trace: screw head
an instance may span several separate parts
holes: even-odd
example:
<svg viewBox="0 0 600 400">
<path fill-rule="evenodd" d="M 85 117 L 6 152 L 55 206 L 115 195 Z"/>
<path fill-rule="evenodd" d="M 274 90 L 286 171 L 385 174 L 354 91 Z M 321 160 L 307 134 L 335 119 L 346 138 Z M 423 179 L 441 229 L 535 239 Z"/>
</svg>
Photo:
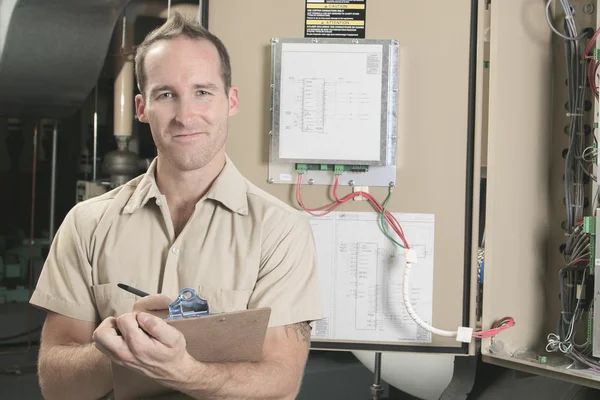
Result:
<svg viewBox="0 0 600 400">
<path fill-rule="evenodd" d="M 593 14 L 595 10 L 595 8 L 594 4 L 590 3 L 584 5 L 583 9 L 584 13 L 589 14 Z"/>
<path fill-rule="evenodd" d="M 274 182 L 274 178 L 269 178 L 268 181 L 269 184 L 273 184 Z"/>
<path fill-rule="evenodd" d="M 352 43 L 357 44 L 359 43 L 359 40 L 358 39 L 354 39 L 353 38 Z"/>
<path fill-rule="evenodd" d="M 316 39 L 312 39 L 312 43 L 318 43 L 318 39 L 314 38 Z"/>
<path fill-rule="evenodd" d="M 273 132 L 271 131 L 269 131 L 269 135 L 272 136 L 273 134 Z"/>
<path fill-rule="evenodd" d="M 397 40 L 392 40 L 392 44 L 394 45 L 398 45 L 399 43 L 399 41 Z"/>
<path fill-rule="evenodd" d="M 272 37 L 271 42 L 274 44 L 279 42 L 279 39 L 277 38 L 273 38 Z"/>
<path fill-rule="evenodd" d="M 393 187 L 391 188 L 395 187 L 395 182 L 394 181 L 390 181 L 389 183 L 389 187 Z"/>
<path fill-rule="evenodd" d="M 314 179 L 312 178 L 311 177 L 308 181 L 309 186 L 310 185 L 313 185 L 314 183 Z"/>
<path fill-rule="evenodd" d="M 354 180 L 351 180 L 347 183 L 351 186 L 354 186 L 355 184 Z"/>
</svg>

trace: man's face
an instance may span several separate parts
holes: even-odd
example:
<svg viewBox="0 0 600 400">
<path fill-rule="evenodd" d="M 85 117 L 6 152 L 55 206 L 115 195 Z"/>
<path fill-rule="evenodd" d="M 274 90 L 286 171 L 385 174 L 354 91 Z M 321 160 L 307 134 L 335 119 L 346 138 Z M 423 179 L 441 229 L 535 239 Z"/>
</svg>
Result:
<svg viewBox="0 0 600 400">
<path fill-rule="evenodd" d="M 136 95 L 136 111 L 140 121 L 149 123 L 159 156 L 178 170 L 187 171 L 201 168 L 211 161 L 219 152 L 223 152 L 227 134 L 229 116 L 236 114 L 238 109 L 237 89 L 233 87 L 225 94 L 219 55 L 215 47 L 207 40 L 196 40 L 181 36 L 176 38 L 157 42 L 147 52 L 144 65 L 146 77 L 144 95 Z"/>
</svg>

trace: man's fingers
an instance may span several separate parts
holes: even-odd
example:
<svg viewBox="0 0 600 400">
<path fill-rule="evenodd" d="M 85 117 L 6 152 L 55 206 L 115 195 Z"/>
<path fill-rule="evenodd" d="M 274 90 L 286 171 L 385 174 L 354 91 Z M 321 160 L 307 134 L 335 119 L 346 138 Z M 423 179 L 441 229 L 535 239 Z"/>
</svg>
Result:
<svg viewBox="0 0 600 400">
<path fill-rule="evenodd" d="M 169 306 L 173 300 L 168 296 L 164 294 L 157 294 L 144 297 L 134 303 L 133 312 L 163 311 L 168 310 Z"/>
<path fill-rule="evenodd" d="M 148 336 L 140 327 L 136 319 L 136 314 L 132 313 L 128 313 L 120 316 L 117 320 L 117 325 L 123 336 L 123 338 L 131 352 L 135 354 L 149 344 L 150 344 Z"/>
<path fill-rule="evenodd" d="M 109 317 L 100 324 L 92 334 L 92 339 L 96 348 L 104 354 L 114 359 L 125 360 L 127 359 L 130 353 L 126 344 L 123 338 L 117 334 L 117 318 Z"/>
<path fill-rule="evenodd" d="M 162 319 L 148 313 L 138 313 L 137 320 L 140 326 L 154 338 L 165 346 L 172 348 L 177 347 L 180 341 L 184 339 L 180 331 L 169 325 Z"/>
</svg>

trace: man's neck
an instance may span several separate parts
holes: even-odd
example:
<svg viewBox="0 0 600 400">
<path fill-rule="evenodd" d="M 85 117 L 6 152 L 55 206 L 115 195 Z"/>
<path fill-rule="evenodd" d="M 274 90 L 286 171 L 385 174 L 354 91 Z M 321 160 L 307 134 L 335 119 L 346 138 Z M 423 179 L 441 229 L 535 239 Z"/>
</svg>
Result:
<svg viewBox="0 0 600 400">
<path fill-rule="evenodd" d="M 156 171 L 156 182 L 161 193 L 165 195 L 171 208 L 189 208 L 196 204 L 207 192 L 216 178 L 222 170 L 225 164 L 225 154 L 221 151 L 207 164 L 203 167 L 199 169 L 190 171 L 182 171 L 177 169 L 167 160 L 159 155 Z"/>
</svg>

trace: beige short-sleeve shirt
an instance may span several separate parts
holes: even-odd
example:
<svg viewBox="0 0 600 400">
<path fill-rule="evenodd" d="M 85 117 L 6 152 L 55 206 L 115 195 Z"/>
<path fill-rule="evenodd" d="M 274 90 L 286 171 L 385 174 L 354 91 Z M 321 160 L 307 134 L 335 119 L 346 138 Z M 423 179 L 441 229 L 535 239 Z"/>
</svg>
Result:
<svg viewBox="0 0 600 400">
<path fill-rule="evenodd" d="M 175 236 L 166 198 L 159 191 L 154 176 L 157 160 L 152 163 L 147 173 L 103 195 L 78 204 L 67 214 L 56 235 L 30 303 L 36 306 L 77 319 L 96 322 L 131 311 L 137 297 L 117 287 L 117 283 L 124 283 L 149 293 L 164 293 L 174 297 L 184 288 L 191 287 L 208 300 L 212 312 L 224 312 L 264 307 L 272 308 L 269 327 L 322 319 L 314 240 L 308 220 L 296 210 L 256 187 L 241 175 L 228 157 L 226 165 L 205 196 L 197 203 L 194 213 L 179 236 Z"/>
</svg>

